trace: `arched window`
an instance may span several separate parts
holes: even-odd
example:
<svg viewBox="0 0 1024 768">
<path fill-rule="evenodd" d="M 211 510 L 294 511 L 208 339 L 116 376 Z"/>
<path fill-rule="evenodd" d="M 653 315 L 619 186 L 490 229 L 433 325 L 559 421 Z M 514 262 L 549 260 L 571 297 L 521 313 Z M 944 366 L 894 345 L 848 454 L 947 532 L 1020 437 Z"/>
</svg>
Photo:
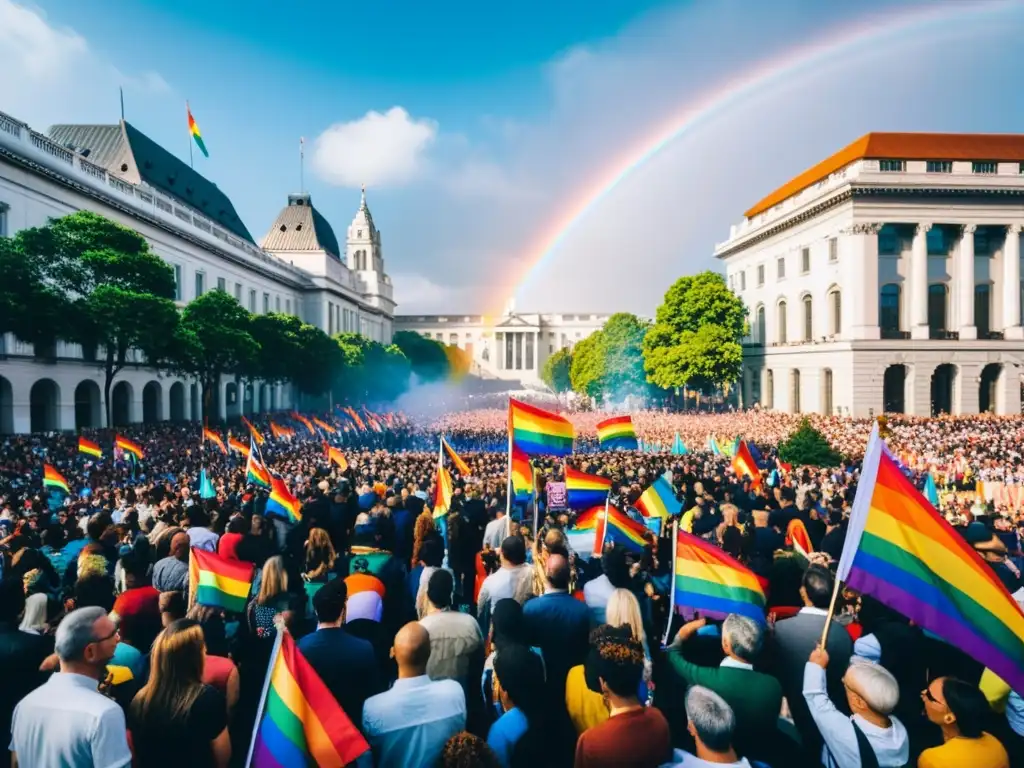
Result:
<svg viewBox="0 0 1024 768">
<path fill-rule="evenodd" d="M 759 305 L 756 310 L 755 333 L 756 334 L 755 338 L 758 344 L 764 346 L 766 342 L 766 315 L 764 305 Z"/>
<path fill-rule="evenodd" d="M 839 335 L 842 331 L 842 316 L 841 293 L 838 287 L 834 287 L 829 293 L 827 298 L 827 302 L 829 317 L 829 335 Z"/>
<path fill-rule="evenodd" d="M 779 344 L 783 344 L 787 342 L 787 308 L 785 300 L 778 302 L 777 310 L 778 326 L 776 335 L 776 339 Z"/>
<path fill-rule="evenodd" d="M 813 337 L 813 303 L 811 295 L 805 295 L 802 300 L 803 316 L 803 341 L 808 342 L 812 341 Z"/>
<path fill-rule="evenodd" d="M 893 334 L 898 333 L 901 328 L 900 310 L 901 296 L 900 285 L 893 283 L 882 285 L 880 290 L 879 307 L 879 322 L 883 337 L 886 332 Z"/>
</svg>

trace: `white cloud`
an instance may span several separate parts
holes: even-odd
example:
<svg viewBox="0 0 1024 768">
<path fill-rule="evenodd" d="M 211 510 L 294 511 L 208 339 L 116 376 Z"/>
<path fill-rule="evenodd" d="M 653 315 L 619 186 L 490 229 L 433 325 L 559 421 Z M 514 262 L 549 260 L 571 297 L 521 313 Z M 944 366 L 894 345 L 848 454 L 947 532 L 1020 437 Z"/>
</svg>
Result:
<svg viewBox="0 0 1024 768">
<path fill-rule="evenodd" d="M 149 95 L 165 93 L 170 88 L 165 80 L 155 72 L 124 73 L 92 49 L 84 38 L 73 30 L 53 27 L 40 9 L 4 0 L 0 0 L 0 91 L 0 109 L 40 130 L 44 130 L 50 123 L 70 120 L 108 122 L 116 120 L 118 87 L 124 87 L 127 94 L 144 98 Z"/>
<path fill-rule="evenodd" d="M 430 314 L 439 313 L 467 313 L 466 307 L 472 306 L 475 287 L 436 283 L 427 276 L 413 272 L 404 272 L 392 275 L 396 302 L 399 306 L 398 313 L 407 314 L 421 312 Z"/>
<path fill-rule="evenodd" d="M 404 108 L 395 106 L 383 114 L 372 110 L 358 120 L 334 124 L 323 132 L 315 141 L 312 161 L 315 172 L 325 181 L 338 186 L 357 187 L 363 184 L 378 186 L 401 185 L 415 178 L 426 164 L 426 152 L 437 136 L 438 125 L 430 119 L 413 119 Z"/>
</svg>

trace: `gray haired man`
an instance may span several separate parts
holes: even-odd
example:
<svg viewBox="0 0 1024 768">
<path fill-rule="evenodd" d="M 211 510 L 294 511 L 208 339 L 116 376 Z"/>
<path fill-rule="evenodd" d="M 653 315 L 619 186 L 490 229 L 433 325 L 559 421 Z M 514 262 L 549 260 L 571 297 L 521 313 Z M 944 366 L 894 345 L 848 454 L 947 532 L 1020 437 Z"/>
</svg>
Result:
<svg viewBox="0 0 1024 768">
<path fill-rule="evenodd" d="M 685 708 L 688 722 L 687 729 L 695 741 L 695 754 L 675 749 L 672 768 L 751 768 L 751 763 L 745 758 L 738 757 L 733 743 L 736 726 L 736 720 L 732 709 L 721 696 L 707 688 L 695 685 L 686 693 Z"/>
<path fill-rule="evenodd" d="M 99 683 L 105 677 L 107 664 L 113 656 L 118 640 L 117 628 L 102 608 L 88 607 L 73 611 L 63 618 L 56 632 L 55 645 L 61 668 L 47 682 L 21 700 L 13 712 L 11 745 L 12 766 L 44 766 L 55 768 L 120 768 L 131 765 L 132 756 L 128 746 L 125 719 L 120 706 L 97 691 Z"/>
</svg>

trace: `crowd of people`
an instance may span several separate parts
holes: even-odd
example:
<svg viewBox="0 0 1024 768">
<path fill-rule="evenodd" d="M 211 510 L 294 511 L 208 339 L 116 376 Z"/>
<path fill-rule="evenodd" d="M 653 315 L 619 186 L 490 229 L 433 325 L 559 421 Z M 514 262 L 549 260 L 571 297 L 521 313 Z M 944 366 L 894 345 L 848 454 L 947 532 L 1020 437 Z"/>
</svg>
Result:
<svg viewBox="0 0 1024 768">
<path fill-rule="evenodd" d="M 357 762 L 377 766 L 770 766 L 894 766 L 1003 768 L 1024 764 L 1024 699 L 983 665 L 873 599 L 844 590 L 831 616 L 829 610 L 863 452 L 874 420 L 811 417 L 842 458 L 836 466 L 780 469 L 776 447 L 799 425 L 798 417 L 764 411 L 692 415 L 649 411 L 632 414 L 636 432 L 661 451 L 598 451 L 594 426 L 609 414 L 572 413 L 579 451 L 567 459 L 534 457 L 539 479 L 535 498 L 508 499 L 507 412 L 476 408 L 432 418 L 391 419 L 383 431 L 361 429 L 335 416 L 336 434 L 303 434 L 262 444 L 262 458 L 303 504 L 298 523 L 267 512 L 266 494 L 248 482 L 242 453 L 221 451 L 190 424 L 139 426 L 120 431 L 144 450 L 141 461 L 113 453 L 114 431 L 88 434 L 104 451 L 101 459 L 79 453 L 77 435 L 6 435 L 0 448 L 0 715 L 16 766 L 246 766 L 275 637 L 286 631 L 371 747 Z M 1024 525 L 1024 418 L 979 417 L 924 419 L 893 417 L 883 426 L 890 448 L 919 487 L 929 475 L 941 491 L 940 509 L 1013 595 L 1023 600 L 1021 536 Z M 611 545 L 598 554 L 573 549 L 574 512 L 549 507 L 545 482 L 563 480 L 566 465 L 612 479 L 612 502 L 628 512 L 653 480 L 669 472 L 688 529 L 740 560 L 766 582 L 767 618 L 679 616 L 671 607 L 671 540 L 651 535 L 642 553 Z M 199 603 L 189 592 L 189 561 L 193 548 L 252 565 L 255 579 L 243 611 L 231 612 Z M 710 436 L 723 446 L 739 435 L 756 448 L 765 476 L 760 483 L 735 475 L 728 456 L 708 449 Z M 467 473 L 445 460 L 455 482 L 450 510 L 433 514 L 441 434 L 461 454 Z M 67 478 L 70 494 L 51 492 L 40 483 L 44 461 Z M 792 520 L 801 520 L 810 538 L 811 552 L 796 552 L 787 536 Z M 341 449 L 345 467 L 325 456 L 324 438 Z M 255 428 L 270 437 L 269 418 L 252 418 Z M 231 434 L 248 444 L 249 428 L 234 424 Z M 214 494 L 201 494 L 200 475 L 210 480 Z M 687 452 L 669 452 L 678 434 Z"/>
</svg>

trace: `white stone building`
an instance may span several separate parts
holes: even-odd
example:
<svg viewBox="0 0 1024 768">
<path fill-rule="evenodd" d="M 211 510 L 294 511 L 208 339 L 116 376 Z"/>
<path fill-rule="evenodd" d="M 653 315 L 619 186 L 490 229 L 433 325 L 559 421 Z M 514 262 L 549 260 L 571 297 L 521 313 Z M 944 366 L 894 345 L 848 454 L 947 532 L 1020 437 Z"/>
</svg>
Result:
<svg viewBox="0 0 1024 768">
<path fill-rule="evenodd" d="M 257 244 L 225 195 L 212 183 L 126 122 L 110 125 L 56 125 L 45 135 L 0 112 L 0 237 L 81 210 L 93 211 L 138 231 L 174 270 L 180 305 L 214 288 L 228 292 L 253 313 L 282 312 L 292 314 L 331 333 L 354 330 L 383 343 L 391 343 L 394 303 L 390 278 L 385 273 L 379 231 L 374 227 L 364 195 L 342 248 L 326 219 L 313 206 L 309 194 L 292 195 L 263 240 Z M 60 341 L 54 349 L 35 349 L 9 335 L 0 336 L 0 433 L 73 429 L 106 425 L 101 393 L 103 374 L 94 361 L 98 352 Z M 200 389 L 195 381 L 155 373 L 139 365 L 119 373 L 111 396 L 113 425 L 198 418 Z M 234 380 L 223 380 L 217 390 L 216 416 L 229 417 L 296 406 L 290 387 L 260 383 L 241 389 Z"/>
<path fill-rule="evenodd" d="M 870 133 L 792 180 L 752 207 L 714 252 L 722 260 L 730 287 L 743 299 L 749 311 L 750 335 L 745 341 L 741 396 L 744 402 L 790 412 L 842 413 L 857 416 L 894 412 L 925 416 L 942 412 L 1015 414 L 1021 411 L 1021 366 L 1024 362 L 1020 237 L 1024 216 L 1024 136 Z"/>
<path fill-rule="evenodd" d="M 571 347 L 601 328 L 610 314 L 573 314 L 517 313 L 511 301 L 499 318 L 476 315 L 399 315 L 395 317 L 395 331 L 411 331 L 445 344 L 458 346 L 469 354 L 473 362 L 472 372 L 484 378 L 501 379 L 536 388 L 543 387 L 540 374 L 546 360 L 558 350 Z"/>
</svg>

